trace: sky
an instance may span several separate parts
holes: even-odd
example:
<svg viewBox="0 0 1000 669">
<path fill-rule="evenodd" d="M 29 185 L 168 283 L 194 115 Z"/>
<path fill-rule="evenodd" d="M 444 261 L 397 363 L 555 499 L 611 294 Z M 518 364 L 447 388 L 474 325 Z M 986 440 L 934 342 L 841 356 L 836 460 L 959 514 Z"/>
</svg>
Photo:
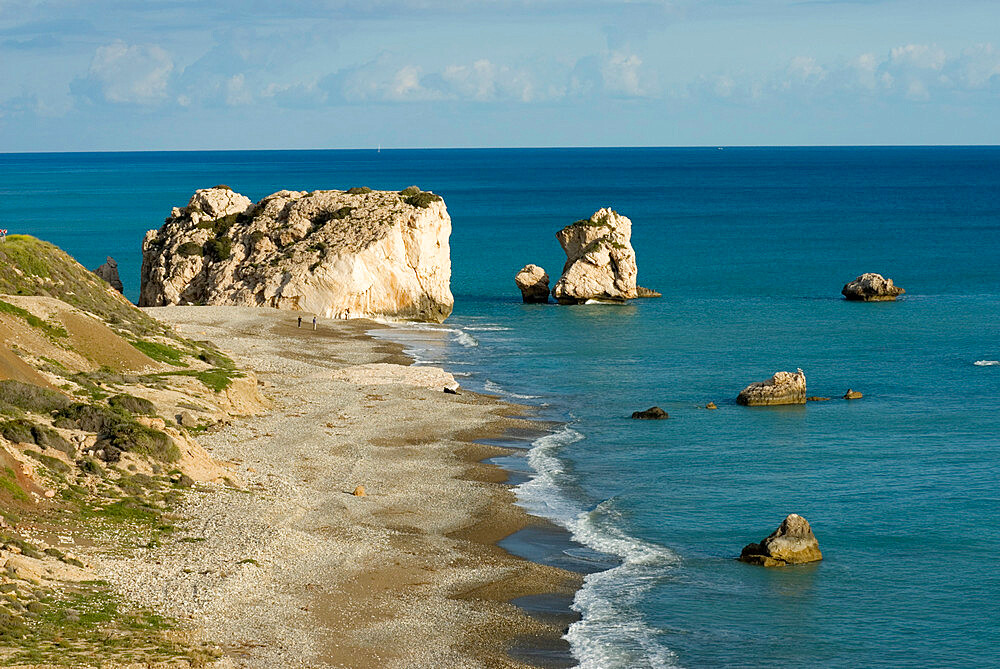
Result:
<svg viewBox="0 0 1000 669">
<path fill-rule="evenodd" d="M 268 0 L 0 0 L 0 152 L 38 151 L 478 147 L 928 144 L 996 144 L 1000 135 L 1000 1 L 979 0 Z"/>
</svg>

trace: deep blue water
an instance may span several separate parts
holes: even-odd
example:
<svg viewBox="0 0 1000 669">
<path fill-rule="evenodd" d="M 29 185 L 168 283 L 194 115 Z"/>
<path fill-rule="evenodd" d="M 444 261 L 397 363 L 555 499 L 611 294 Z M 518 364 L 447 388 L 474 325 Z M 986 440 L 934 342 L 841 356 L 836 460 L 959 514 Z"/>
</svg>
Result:
<svg viewBox="0 0 1000 669">
<path fill-rule="evenodd" d="M 141 237 L 199 188 L 224 183 L 255 199 L 282 188 L 402 188 L 411 184 L 443 194 L 453 219 L 452 250 L 455 311 L 446 326 L 399 333 L 427 361 L 445 363 L 468 387 L 523 396 L 569 426 L 539 441 L 529 458 L 539 475 L 520 492 L 523 504 L 567 527 L 582 544 L 616 557 L 614 570 L 592 575 L 575 603 L 585 616 L 569 633 L 575 652 L 586 666 L 1000 667 L 1000 367 L 973 363 L 1000 359 L 1000 148 L 932 148 L 640 149 L 163 153 L 0 156 L 0 226 L 50 239 L 92 268 L 110 254 L 119 259 L 129 297 L 137 297 Z M 663 298 L 616 306 L 523 306 L 511 277 L 526 262 L 541 264 L 555 279 L 565 260 L 553 233 L 605 205 L 631 217 L 641 284 L 662 291 Z M 821 563 L 775 571 L 735 562 L 742 545 L 763 538 L 791 511 L 811 521 L 826 559 Z M 838 397 L 851 387 L 865 393 L 864 399 L 765 409 L 738 408 L 732 400 L 743 385 L 798 366 L 806 371 L 810 394 Z M 842 284 L 867 270 L 889 275 L 908 292 L 897 303 L 853 304 L 839 298 Z M 668 422 L 629 421 L 629 413 L 656 404 L 671 413 Z"/>
</svg>

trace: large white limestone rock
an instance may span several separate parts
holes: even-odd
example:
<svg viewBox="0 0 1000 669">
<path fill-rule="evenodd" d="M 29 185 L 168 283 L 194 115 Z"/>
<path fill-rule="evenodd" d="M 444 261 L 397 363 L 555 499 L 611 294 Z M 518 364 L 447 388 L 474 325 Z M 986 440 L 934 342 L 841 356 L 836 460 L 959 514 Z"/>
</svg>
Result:
<svg viewBox="0 0 1000 669">
<path fill-rule="evenodd" d="M 225 188 L 198 190 L 186 208 L 176 208 L 161 229 L 148 232 L 144 240 L 140 307 L 185 304 L 264 306 L 314 313 L 327 318 L 381 317 L 440 322 L 450 314 L 454 302 L 450 289 L 450 219 L 442 198 L 412 187 L 399 193 L 383 191 L 279 191 L 252 205 L 250 200 Z"/>
<path fill-rule="evenodd" d="M 630 243 L 631 231 L 631 220 L 608 208 L 601 208 L 588 219 L 578 221 L 557 232 L 557 238 L 568 256 L 562 275 L 553 288 L 552 294 L 561 304 L 572 304 L 593 300 L 622 301 L 638 297 L 636 283 L 637 269 L 635 253 Z"/>
</svg>

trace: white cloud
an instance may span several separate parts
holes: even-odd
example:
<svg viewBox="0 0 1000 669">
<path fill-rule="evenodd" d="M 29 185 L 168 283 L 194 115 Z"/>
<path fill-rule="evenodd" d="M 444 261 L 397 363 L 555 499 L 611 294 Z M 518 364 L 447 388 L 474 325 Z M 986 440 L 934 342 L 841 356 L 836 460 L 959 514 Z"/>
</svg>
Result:
<svg viewBox="0 0 1000 669">
<path fill-rule="evenodd" d="M 1000 54 L 989 44 L 976 46 L 958 53 L 950 53 L 936 45 L 908 44 L 893 48 L 884 54 L 865 53 L 844 62 L 822 63 L 810 56 L 799 56 L 792 59 L 783 71 L 762 75 L 729 72 L 699 77 L 689 88 L 690 94 L 734 101 L 752 102 L 766 98 L 793 97 L 839 102 L 851 99 L 872 97 L 897 98 L 914 102 L 927 102 L 942 96 L 995 89 L 1000 93 Z"/>
<path fill-rule="evenodd" d="M 642 65 L 642 59 L 634 54 L 615 51 L 607 55 L 601 67 L 601 75 L 605 90 L 612 93 L 633 97 L 642 97 L 648 94 L 640 75 L 640 69 Z"/>
<path fill-rule="evenodd" d="M 87 77 L 77 82 L 76 88 L 92 98 L 100 97 L 111 103 L 150 105 L 166 100 L 169 80 L 174 67 L 171 57 L 164 49 L 154 45 L 129 45 L 119 40 L 113 43 L 98 48 L 92 60 Z"/>
</svg>

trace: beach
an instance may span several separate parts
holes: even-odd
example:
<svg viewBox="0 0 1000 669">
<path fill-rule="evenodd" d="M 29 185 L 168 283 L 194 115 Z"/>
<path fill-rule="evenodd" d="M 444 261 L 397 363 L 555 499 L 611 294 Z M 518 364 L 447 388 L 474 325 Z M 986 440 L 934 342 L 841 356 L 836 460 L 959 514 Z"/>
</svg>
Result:
<svg viewBox="0 0 1000 669">
<path fill-rule="evenodd" d="M 220 646 L 224 660 L 234 666 L 425 667 L 525 667 L 506 654 L 513 643 L 558 646 L 564 627 L 528 616 L 508 601 L 520 596 L 543 593 L 572 594 L 580 584 L 575 574 L 513 557 L 494 543 L 527 525 L 543 522 L 516 506 L 504 470 L 481 461 L 506 452 L 475 440 L 500 437 L 507 429 L 533 427 L 523 416 L 528 409 L 462 390 L 458 395 L 442 392 L 452 377 L 439 369 L 411 366 L 401 347 L 369 337 L 365 331 L 382 326 L 369 321 L 320 321 L 315 332 L 308 323 L 299 328 L 294 313 L 234 307 L 171 307 L 146 310 L 191 339 L 211 341 L 257 375 L 270 407 L 262 414 L 215 427 L 198 439 L 231 473 L 231 485 L 210 485 L 197 489 L 177 512 L 179 532 L 172 541 L 122 557 L 103 557 L 100 569 L 129 600 L 173 615 L 203 641 Z M 353 494 L 362 485 L 366 496 Z"/>
</svg>

